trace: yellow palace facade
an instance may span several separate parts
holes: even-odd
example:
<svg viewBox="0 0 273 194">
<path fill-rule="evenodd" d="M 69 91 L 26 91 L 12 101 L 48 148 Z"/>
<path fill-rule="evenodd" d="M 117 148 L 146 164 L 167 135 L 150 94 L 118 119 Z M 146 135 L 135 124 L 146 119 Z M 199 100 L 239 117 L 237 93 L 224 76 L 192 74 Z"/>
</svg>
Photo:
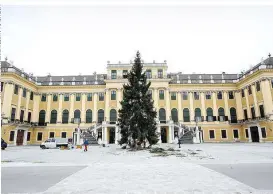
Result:
<svg viewBox="0 0 273 194">
<path fill-rule="evenodd" d="M 154 101 L 154 105 L 158 113 L 157 122 L 157 131 L 161 134 L 159 143 L 174 143 L 175 137 L 181 130 L 181 126 L 197 127 L 200 131 L 200 142 L 273 142 L 273 56 L 268 58 L 242 74 L 229 74 L 224 72 L 220 74 L 194 74 L 168 73 L 166 60 L 162 63 L 143 63 L 144 69 L 151 84 L 150 90 Z M 1 136 L 9 145 L 22 145 L 39 144 L 49 138 L 54 137 L 72 138 L 75 142 L 79 140 L 81 132 L 87 129 L 95 129 L 97 136 L 105 143 L 116 143 L 120 137 L 119 129 L 116 123 L 122 97 L 123 84 L 127 82 L 126 76 L 133 64 L 112 64 L 108 61 L 106 74 L 101 74 L 70 76 L 34 76 L 24 72 L 6 61 L 1 61 Z"/>
</svg>

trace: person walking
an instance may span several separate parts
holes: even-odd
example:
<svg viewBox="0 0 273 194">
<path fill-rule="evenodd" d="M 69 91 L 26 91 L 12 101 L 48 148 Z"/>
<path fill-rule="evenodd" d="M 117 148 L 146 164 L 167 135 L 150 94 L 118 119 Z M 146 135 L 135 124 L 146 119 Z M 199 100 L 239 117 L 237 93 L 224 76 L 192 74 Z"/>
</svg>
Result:
<svg viewBox="0 0 273 194">
<path fill-rule="evenodd" d="M 84 144 L 84 152 L 86 152 L 87 151 L 88 141 L 89 140 L 85 139 Z"/>
</svg>

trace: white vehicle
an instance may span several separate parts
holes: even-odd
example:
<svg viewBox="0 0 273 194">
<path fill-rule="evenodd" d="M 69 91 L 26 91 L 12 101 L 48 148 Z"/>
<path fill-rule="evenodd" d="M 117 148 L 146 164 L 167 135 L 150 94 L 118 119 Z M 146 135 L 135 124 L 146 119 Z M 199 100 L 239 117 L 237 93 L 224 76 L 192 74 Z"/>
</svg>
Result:
<svg viewBox="0 0 273 194">
<path fill-rule="evenodd" d="M 68 145 L 68 138 L 50 138 L 45 141 L 46 142 L 41 143 L 40 148 L 45 149 L 53 148 L 57 148 L 63 146 L 67 147 Z"/>
</svg>

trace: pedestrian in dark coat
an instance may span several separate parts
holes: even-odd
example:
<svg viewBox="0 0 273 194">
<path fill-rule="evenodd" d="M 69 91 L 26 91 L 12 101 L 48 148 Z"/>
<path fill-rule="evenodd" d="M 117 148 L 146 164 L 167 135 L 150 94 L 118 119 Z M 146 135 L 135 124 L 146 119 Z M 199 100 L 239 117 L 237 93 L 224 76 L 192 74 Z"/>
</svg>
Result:
<svg viewBox="0 0 273 194">
<path fill-rule="evenodd" d="M 86 138 L 84 142 L 84 148 L 85 146 L 84 151 L 87 151 L 88 141 Z"/>
</svg>

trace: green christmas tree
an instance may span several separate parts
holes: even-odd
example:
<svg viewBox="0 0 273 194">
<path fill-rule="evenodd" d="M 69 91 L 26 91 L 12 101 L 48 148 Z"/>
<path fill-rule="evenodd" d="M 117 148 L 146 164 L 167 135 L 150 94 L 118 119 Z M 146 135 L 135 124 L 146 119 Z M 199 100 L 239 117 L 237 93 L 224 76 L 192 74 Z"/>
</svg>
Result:
<svg viewBox="0 0 273 194">
<path fill-rule="evenodd" d="M 149 142 L 150 146 L 157 143 L 158 139 L 156 132 L 156 123 L 155 119 L 157 115 L 153 105 L 152 95 L 149 91 L 149 89 L 151 82 L 147 83 L 147 78 L 145 72 L 143 72 L 143 66 L 141 63 L 141 59 L 140 54 L 141 53 L 137 52 L 134 64 L 131 70 L 128 74 L 128 84 L 123 85 L 123 99 L 121 102 L 121 108 L 119 111 L 119 116 L 118 123 L 120 128 L 121 138 L 119 142 L 120 145 L 124 144 L 128 144 L 132 148 L 136 148 L 137 143 L 139 145 L 145 144 L 146 140 Z"/>
</svg>

